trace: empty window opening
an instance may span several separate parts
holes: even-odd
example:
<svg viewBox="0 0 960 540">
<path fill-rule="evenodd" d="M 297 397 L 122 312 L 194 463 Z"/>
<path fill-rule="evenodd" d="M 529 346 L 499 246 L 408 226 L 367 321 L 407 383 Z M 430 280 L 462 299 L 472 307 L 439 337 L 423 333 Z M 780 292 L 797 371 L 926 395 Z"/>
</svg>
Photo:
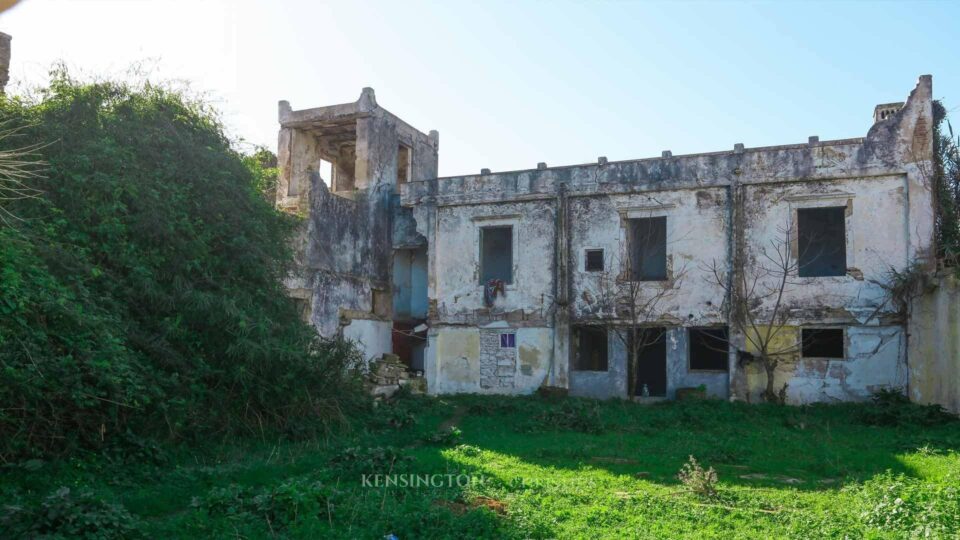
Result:
<svg viewBox="0 0 960 540">
<path fill-rule="evenodd" d="M 333 185 L 333 174 L 334 168 L 332 163 L 324 159 L 320 159 L 319 174 L 321 180 L 330 190 Z"/>
<path fill-rule="evenodd" d="M 306 323 L 310 324 L 311 322 L 312 310 L 310 300 L 310 298 L 293 298 L 295 304 L 302 320 Z"/>
<path fill-rule="evenodd" d="M 824 329 L 804 328 L 802 331 L 802 356 L 806 358 L 834 358 L 841 359 L 845 357 L 844 352 L 844 332 L 842 328 Z"/>
<path fill-rule="evenodd" d="M 728 371 L 728 332 L 726 328 L 689 328 L 689 335 L 690 342 L 689 349 L 689 370 L 722 371 Z"/>
<path fill-rule="evenodd" d="M 500 333 L 500 348 L 515 348 L 516 346 L 515 337 L 516 339 L 516 333 Z"/>
<path fill-rule="evenodd" d="M 667 279 L 666 256 L 666 217 L 629 219 L 628 227 L 628 237 L 630 272 L 631 279 L 635 281 L 661 281 Z"/>
<path fill-rule="evenodd" d="M 404 145 L 400 145 L 398 149 L 397 164 L 397 185 L 403 184 L 410 181 L 411 169 L 411 149 Z"/>
<path fill-rule="evenodd" d="M 649 396 L 665 397 L 667 380 L 666 359 L 666 328 L 646 328 L 629 334 L 629 342 L 633 343 L 634 338 L 639 340 L 638 346 L 640 347 L 634 374 L 635 380 L 635 387 L 634 392 L 636 396 L 644 396 L 644 385 Z M 632 345 L 628 344 L 628 348 Z"/>
<path fill-rule="evenodd" d="M 608 342 L 606 329 L 597 327 L 580 327 L 575 330 L 574 337 L 574 371 L 597 371 L 604 372 L 608 370 Z"/>
<path fill-rule="evenodd" d="M 797 209 L 798 232 L 799 277 L 841 276 L 846 274 L 845 207 L 828 207 L 824 208 L 815 208 Z"/>
<path fill-rule="evenodd" d="M 589 272 L 599 272 L 604 270 L 604 253 L 602 249 L 589 249 L 585 251 L 585 270 Z"/>
<path fill-rule="evenodd" d="M 484 227 L 480 229 L 480 284 L 486 284 L 493 280 L 500 280 L 507 284 L 513 283 L 512 269 L 513 263 L 512 226 L 497 226 L 495 227 Z"/>
</svg>

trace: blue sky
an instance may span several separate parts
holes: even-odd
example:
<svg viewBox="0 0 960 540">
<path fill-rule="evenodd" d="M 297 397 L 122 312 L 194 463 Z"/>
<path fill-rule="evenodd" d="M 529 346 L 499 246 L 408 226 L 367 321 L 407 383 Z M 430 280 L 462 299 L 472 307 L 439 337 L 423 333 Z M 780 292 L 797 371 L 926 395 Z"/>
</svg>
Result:
<svg viewBox="0 0 960 540">
<path fill-rule="evenodd" d="M 960 112 L 959 32 L 960 2 L 486 2 L 215 0 L 26 0 L 0 16 L 0 30 L 13 34 L 13 91 L 44 81 L 48 66 L 60 58 L 82 73 L 122 75 L 131 63 L 146 61 L 157 77 L 186 79 L 217 102 L 233 137 L 275 148 L 277 100 L 286 99 L 297 109 L 356 100 L 363 86 L 375 87 L 379 103 L 423 131 L 440 131 L 440 173 L 446 175 L 528 168 L 543 160 L 552 165 L 590 162 L 603 155 L 613 160 L 658 156 L 667 148 L 675 154 L 731 149 L 740 141 L 748 147 L 805 142 L 811 134 L 827 139 L 863 136 L 869 128 L 874 104 L 904 100 L 920 74 L 933 73 L 935 96 Z"/>
</svg>

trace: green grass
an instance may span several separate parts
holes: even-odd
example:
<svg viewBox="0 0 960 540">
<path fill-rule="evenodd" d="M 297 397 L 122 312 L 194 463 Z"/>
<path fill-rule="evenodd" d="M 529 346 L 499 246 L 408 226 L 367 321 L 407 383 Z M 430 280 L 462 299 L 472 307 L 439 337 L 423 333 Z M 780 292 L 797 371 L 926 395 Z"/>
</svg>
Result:
<svg viewBox="0 0 960 540">
<path fill-rule="evenodd" d="M 102 457 L 7 466 L 0 477 L 5 503 L 34 509 L 45 496 L 64 485 L 76 493 L 89 488 L 98 499 L 124 506 L 138 521 L 138 529 L 147 537 L 324 538 L 381 538 L 390 532 L 401 538 L 633 538 L 678 537 L 701 538 L 811 537 L 900 538 L 912 536 L 953 537 L 960 534 L 960 422 L 917 426 L 914 406 L 903 406 L 904 415 L 887 426 L 866 425 L 874 405 L 838 405 L 801 408 L 706 401 L 645 406 L 624 402 L 464 396 L 447 398 L 406 398 L 382 408 L 374 425 L 308 443 L 254 441 L 157 454 L 148 449 L 122 459 Z M 476 481 L 465 487 L 378 488 L 362 486 L 362 473 L 471 474 Z M 691 454 L 719 473 L 718 495 L 704 498 L 688 491 L 675 475 Z M 440 436 L 452 422 L 461 434 Z"/>
</svg>

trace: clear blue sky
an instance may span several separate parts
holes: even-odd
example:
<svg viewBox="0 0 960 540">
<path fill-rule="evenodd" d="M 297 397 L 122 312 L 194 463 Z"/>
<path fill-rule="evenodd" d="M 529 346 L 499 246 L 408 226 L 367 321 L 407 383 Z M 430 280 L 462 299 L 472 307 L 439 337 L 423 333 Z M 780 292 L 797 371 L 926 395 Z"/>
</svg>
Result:
<svg viewBox="0 0 960 540">
<path fill-rule="evenodd" d="M 541 160 L 553 165 L 590 162 L 602 154 L 613 160 L 657 156 L 668 148 L 676 154 L 729 149 L 738 141 L 753 146 L 805 142 L 810 134 L 825 139 L 863 136 L 869 128 L 874 104 L 904 100 L 920 74 L 934 74 L 934 93 L 951 109 L 960 106 L 960 2 L 603 2 L 384 2 L 112 0 L 25 0 L 0 17 L 0 30 L 14 35 L 12 77 L 19 84 L 42 84 L 48 66 L 58 58 L 89 74 L 120 73 L 133 62 L 148 59 L 159 77 L 187 79 L 217 100 L 233 136 L 276 149 L 276 101 L 286 99 L 297 109 L 356 100 L 363 86 L 375 87 L 379 103 L 423 131 L 440 130 L 440 174 L 447 175 L 534 167 Z"/>
</svg>

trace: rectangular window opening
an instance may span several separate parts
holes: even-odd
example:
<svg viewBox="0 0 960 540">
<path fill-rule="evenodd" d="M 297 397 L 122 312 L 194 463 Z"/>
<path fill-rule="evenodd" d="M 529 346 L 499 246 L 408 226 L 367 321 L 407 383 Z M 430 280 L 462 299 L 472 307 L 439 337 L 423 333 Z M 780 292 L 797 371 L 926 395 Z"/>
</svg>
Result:
<svg viewBox="0 0 960 540">
<path fill-rule="evenodd" d="M 602 249 L 589 249 L 585 251 L 585 271 L 590 272 L 600 272 L 604 270 L 604 253 Z"/>
<path fill-rule="evenodd" d="M 689 328 L 690 345 L 689 352 L 689 370 L 717 371 L 728 371 L 729 356 L 728 333 L 727 328 Z"/>
<path fill-rule="evenodd" d="M 484 285 L 493 280 L 500 280 L 509 285 L 513 282 L 512 269 L 513 265 L 512 226 L 495 226 L 480 228 L 480 284 Z"/>
<path fill-rule="evenodd" d="M 319 168 L 319 175 L 321 180 L 330 190 L 333 185 L 333 170 L 334 170 L 332 162 L 322 159 L 321 158 Z"/>
<path fill-rule="evenodd" d="M 601 327 L 580 327 L 575 330 L 575 338 L 574 345 L 575 349 L 574 366 L 574 371 L 597 371 L 604 372 L 608 370 L 608 342 L 606 329 Z"/>
<path fill-rule="evenodd" d="M 517 334 L 513 333 L 500 333 L 500 348 L 515 348 L 516 346 L 515 339 Z"/>
<path fill-rule="evenodd" d="M 806 277 L 842 276 L 846 274 L 845 207 L 826 207 L 797 209 L 799 276 Z"/>
<path fill-rule="evenodd" d="M 411 160 L 412 152 L 410 147 L 401 144 L 398 149 L 397 164 L 397 185 L 403 184 L 410 181 L 411 171 Z"/>
<path fill-rule="evenodd" d="M 841 328 L 825 329 L 813 328 L 802 328 L 802 356 L 806 358 L 831 358 L 842 359 L 845 357 L 844 350 L 844 330 Z"/>
<path fill-rule="evenodd" d="M 666 217 L 654 217 L 650 218 L 629 219 L 628 234 L 629 258 L 631 279 L 635 281 L 661 281 L 667 279 L 666 255 Z"/>
</svg>

